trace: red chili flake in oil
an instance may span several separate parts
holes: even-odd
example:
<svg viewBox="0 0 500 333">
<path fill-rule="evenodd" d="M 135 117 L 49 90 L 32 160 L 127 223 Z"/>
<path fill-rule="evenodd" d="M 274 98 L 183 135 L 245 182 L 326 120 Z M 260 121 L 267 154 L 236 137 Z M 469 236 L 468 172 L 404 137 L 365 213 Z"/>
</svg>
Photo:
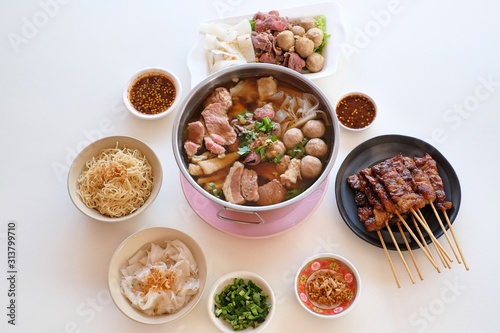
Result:
<svg viewBox="0 0 500 333">
<path fill-rule="evenodd" d="M 366 127 L 372 123 L 375 117 L 375 107 L 372 101 L 361 95 L 357 95 L 355 94 L 344 97 L 337 105 L 336 111 L 338 119 L 341 123 L 347 127 L 354 129 L 360 129 Z"/>
<path fill-rule="evenodd" d="M 164 112 L 173 104 L 176 96 L 176 90 L 174 84 L 170 78 L 163 74 L 159 73 L 154 73 L 141 77 L 134 82 L 130 90 L 130 101 L 137 111 L 146 114 L 156 114 Z"/>
</svg>

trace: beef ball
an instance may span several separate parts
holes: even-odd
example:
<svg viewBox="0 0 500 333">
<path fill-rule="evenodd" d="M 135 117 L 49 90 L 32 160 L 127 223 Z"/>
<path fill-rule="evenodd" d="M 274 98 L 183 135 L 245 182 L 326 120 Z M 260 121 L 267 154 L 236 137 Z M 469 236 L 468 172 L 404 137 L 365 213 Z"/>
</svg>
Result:
<svg viewBox="0 0 500 333">
<path fill-rule="evenodd" d="M 323 31 L 319 28 L 315 27 L 308 30 L 305 35 L 307 37 L 313 41 L 314 45 L 315 48 L 319 47 L 322 44 L 324 35 Z"/>
<path fill-rule="evenodd" d="M 277 44 L 282 50 L 287 51 L 292 47 L 295 45 L 295 41 L 294 34 L 291 30 L 285 30 L 281 32 L 276 36 L 276 40 Z"/>
<path fill-rule="evenodd" d="M 267 151 L 266 149 L 265 155 L 267 159 L 272 160 L 279 156 L 283 156 L 286 152 L 286 148 L 282 141 L 278 140 L 268 146 Z"/>
<path fill-rule="evenodd" d="M 320 120 L 313 119 L 306 122 L 302 128 L 303 135 L 307 138 L 319 138 L 324 136 L 326 129 L 324 122 Z"/>
<path fill-rule="evenodd" d="M 322 168 L 322 163 L 320 159 L 314 156 L 310 155 L 305 155 L 301 160 L 301 165 L 300 169 L 302 178 L 307 179 L 313 179 L 317 177 L 321 174 L 323 167 Z"/>
<path fill-rule="evenodd" d="M 298 37 L 295 43 L 295 50 L 301 57 L 305 59 L 306 58 L 312 54 L 314 50 L 314 42 L 308 38 L 306 37 Z"/>
<path fill-rule="evenodd" d="M 294 35 L 295 36 L 303 36 L 306 32 L 305 30 L 302 26 L 298 25 L 293 25 L 290 29 Z"/>
<path fill-rule="evenodd" d="M 305 150 L 306 154 L 318 157 L 322 157 L 326 155 L 328 151 L 328 145 L 321 139 L 317 138 L 313 138 L 309 140 L 305 146 Z"/>
<path fill-rule="evenodd" d="M 306 67 L 310 72 L 314 73 L 318 72 L 322 70 L 324 66 L 324 61 L 325 61 L 324 57 L 320 54 L 316 52 L 313 53 L 307 57 L 306 62 Z"/>
<path fill-rule="evenodd" d="M 315 27 L 316 27 L 316 20 L 312 17 L 304 17 L 300 19 L 299 24 L 301 26 L 307 31 L 312 28 Z"/>
<path fill-rule="evenodd" d="M 283 142 L 286 148 L 288 149 L 292 149 L 304 139 L 304 136 L 301 130 L 297 128 L 291 128 L 286 131 L 283 136 Z"/>
</svg>

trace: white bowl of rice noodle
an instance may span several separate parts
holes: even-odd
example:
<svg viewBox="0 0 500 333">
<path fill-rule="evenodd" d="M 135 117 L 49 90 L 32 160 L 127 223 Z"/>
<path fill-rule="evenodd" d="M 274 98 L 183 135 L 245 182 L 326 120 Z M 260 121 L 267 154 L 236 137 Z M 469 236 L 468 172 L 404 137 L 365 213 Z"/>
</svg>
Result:
<svg viewBox="0 0 500 333">
<path fill-rule="evenodd" d="M 152 149 L 142 141 L 132 137 L 124 136 L 110 136 L 98 140 L 90 144 L 79 153 L 70 167 L 67 184 L 70 197 L 77 209 L 90 218 L 105 222 L 120 222 L 135 217 L 148 208 L 158 195 L 162 182 L 163 177 L 161 163 Z"/>
<path fill-rule="evenodd" d="M 134 321 L 146 324 L 163 324 L 177 320 L 185 316 L 195 307 L 202 297 L 207 282 L 207 266 L 205 257 L 201 248 L 195 240 L 185 233 L 175 229 L 164 227 L 151 227 L 139 231 L 126 238 L 117 248 L 111 258 L 108 274 L 108 285 L 110 293 L 115 304 L 121 312 Z"/>
<path fill-rule="evenodd" d="M 317 85 L 303 75 L 287 68 L 270 64 L 256 63 L 235 66 L 216 72 L 197 85 L 185 99 L 176 116 L 173 127 L 173 151 L 179 169 L 191 186 L 208 199 L 229 210 L 251 214 L 278 209 L 297 202 L 308 196 L 327 179 L 337 156 L 339 144 L 339 125 L 334 113 L 334 109 L 327 97 Z M 258 165 L 247 164 L 244 156 L 238 157 L 232 147 L 241 143 L 241 133 L 234 124 L 239 118 L 233 116 L 239 110 L 250 110 L 256 118 L 257 110 L 245 108 L 254 106 L 246 105 L 237 105 L 245 103 L 257 105 L 272 104 L 274 111 L 271 122 L 280 124 L 282 133 L 276 136 L 286 144 L 283 134 L 293 127 L 303 130 L 306 121 L 313 120 L 322 122 L 327 126 L 320 136 L 326 144 L 326 150 L 321 158 L 322 170 L 314 179 L 309 179 L 299 194 L 278 202 L 260 205 L 258 201 L 241 203 L 237 203 L 227 200 L 227 195 L 217 197 L 203 184 L 200 178 L 208 179 L 215 184 L 214 178 L 221 174 L 230 175 L 232 169 L 215 172 L 213 177 L 209 175 L 198 177 L 192 175 L 198 170 L 193 166 L 195 158 L 203 158 L 204 151 L 208 150 L 208 142 L 197 141 L 203 146 L 190 157 L 187 147 L 190 143 L 190 134 L 188 126 L 196 125 L 203 115 L 207 134 L 213 142 L 218 138 L 217 133 L 211 133 L 205 111 L 215 104 L 207 104 L 214 100 L 214 96 L 220 87 L 225 87 L 231 97 L 225 100 L 232 100 L 232 105 L 227 112 L 229 121 L 236 133 L 237 142 L 226 146 L 225 156 L 236 156 L 237 160 L 233 165 L 244 164 L 245 169 L 258 170 Z M 271 93 L 265 86 L 261 87 L 257 81 L 264 77 L 266 82 L 275 80 L 277 84 L 277 92 Z M 231 186 L 228 175 L 224 181 L 223 189 Z M 246 82 L 251 82 L 248 86 L 255 86 L 259 88 L 246 89 Z M 258 179 L 259 187 L 267 180 Z M 256 171 L 260 178 L 261 173 Z M 220 104 L 225 102 L 214 102 Z"/>
</svg>

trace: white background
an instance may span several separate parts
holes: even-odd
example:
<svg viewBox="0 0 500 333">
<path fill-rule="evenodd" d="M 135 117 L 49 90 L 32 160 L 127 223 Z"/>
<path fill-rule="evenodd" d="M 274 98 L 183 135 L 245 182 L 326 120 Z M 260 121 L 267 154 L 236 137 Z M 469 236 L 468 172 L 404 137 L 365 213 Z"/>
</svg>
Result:
<svg viewBox="0 0 500 333">
<path fill-rule="evenodd" d="M 199 21 L 303 5 L 303 1 L 220 0 L 212 1 L 16 1 L 1 0 L 0 7 L 0 212 L 0 332 L 216 332 L 206 313 L 207 294 L 190 314 L 174 323 L 154 327 L 141 325 L 125 317 L 111 302 L 107 288 L 108 263 L 115 248 L 129 235 L 148 226 L 169 226 L 191 234 L 205 250 L 209 267 L 208 288 L 220 276 L 232 270 L 246 269 L 261 274 L 271 283 L 278 297 L 275 316 L 268 328 L 269 332 L 327 331 L 346 332 L 494 332 L 498 322 L 500 269 L 498 263 L 500 225 L 496 213 L 500 184 L 498 174 L 500 83 L 500 4 L 496 1 L 440 1 L 418 0 L 338 1 L 350 51 L 341 54 L 336 75 L 315 81 L 333 102 L 349 91 L 364 91 L 376 100 L 380 113 L 375 126 L 362 133 L 341 132 L 339 156 L 333 168 L 327 193 L 318 209 L 304 222 L 283 234 L 267 239 L 242 239 L 214 229 L 194 213 L 183 196 L 171 146 L 172 115 L 158 122 L 141 121 L 126 113 L 120 98 L 124 83 L 133 72 L 148 66 L 163 66 L 179 74 L 187 95 L 191 81 L 185 58 L 196 40 Z M 361 142 L 382 134 L 401 134 L 420 138 L 434 145 L 447 157 L 461 180 L 462 204 L 454 226 L 471 271 L 456 263 L 438 275 L 420 250 L 415 252 L 425 279 L 412 285 L 395 253 L 391 253 L 403 287 L 397 289 L 383 251 L 361 240 L 345 225 L 337 209 L 334 192 L 335 174 L 346 155 Z M 164 182 L 157 200 L 142 216 L 122 224 L 106 224 L 87 219 L 71 204 L 66 187 L 67 170 L 76 153 L 99 136 L 128 135 L 142 139 L 158 153 L 164 169 Z M 301 261 L 314 254 L 327 251 L 347 256 L 358 268 L 363 280 L 362 300 L 349 315 L 333 321 L 317 319 L 304 311 L 294 299 L 292 278 Z M 17 326 L 7 325 L 7 223 L 17 222 Z M 436 129 L 442 131 L 442 139 L 432 138 Z M 36 23 L 35 29 L 26 28 Z"/>
</svg>

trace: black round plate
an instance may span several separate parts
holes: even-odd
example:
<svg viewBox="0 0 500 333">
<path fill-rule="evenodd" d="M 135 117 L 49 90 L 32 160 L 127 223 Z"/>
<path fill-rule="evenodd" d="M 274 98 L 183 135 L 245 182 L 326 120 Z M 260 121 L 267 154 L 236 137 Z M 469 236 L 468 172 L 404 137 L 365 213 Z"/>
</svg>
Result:
<svg viewBox="0 0 500 333">
<path fill-rule="evenodd" d="M 447 200 L 452 201 L 452 208 L 447 211 L 450 222 L 454 221 L 458 213 L 461 199 L 461 192 L 459 180 L 452 166 L 438 150 L 426 142 L 416 138 L 398 135 L 384 135 L 365 141 L 350 152 L 340 167 L 336 179 L 335 186 L 337 205 L 342 217 L 351 230 L 362 239 L 375 246 L 383 247 L 376 232 L 368 232 L 359 220 L 357 213 L 357 207 L 354 201 L 354 191 L 347 182 L 347 177 L 358 172 L 362 169 L 376 164 L 399 153 L 411 157 L 421 157 L 428 152 L 436 161 L 439 173 L 443 181 Z M 431 207 L 427 204 L 421 211 L 434 235 L 437 239 L 444 233 Z M 384 227 L 381 231 L 385 243 L 388 249 L 397 250 L 388 231 Z M 400 249 L 407 250 L 398 228 L 394 226 L 392 230 Z M 406 237 L 412 249 L 420 247 L 402 225 Z M 431 242 L 430 237 L 420 228 L 424 235 L 427 243 Z M 442 221 L 446 228 L 447 223 L 440 211 Z M 413 222 L 409 221 L 408 225 L 412 226 Z"/>
</svg>

